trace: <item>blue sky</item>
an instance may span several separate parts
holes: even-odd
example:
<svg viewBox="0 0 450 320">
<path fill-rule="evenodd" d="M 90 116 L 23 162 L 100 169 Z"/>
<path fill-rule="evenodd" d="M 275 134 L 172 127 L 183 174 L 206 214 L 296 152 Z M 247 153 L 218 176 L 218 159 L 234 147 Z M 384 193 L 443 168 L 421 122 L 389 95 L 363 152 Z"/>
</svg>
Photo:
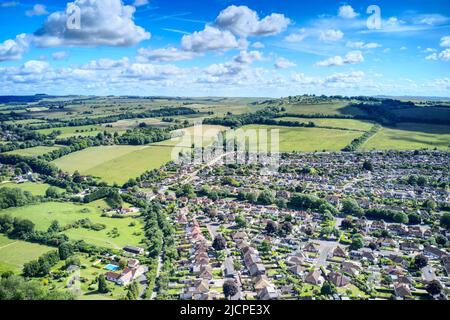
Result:
<svg viewBox="0 0 450 320">
<path fill-rule="evenodd" d="M 31 94 L 38 93 L 61 94 L 206 96 L 283 96 L 300 94 L 393 95 L 450 96 L 450 4 L 448 0 L 370 1 L 361 0 L 344 2 L 327 0 L 308 1 L 284 0 L 273 1 L 183 0 L 75 0 L 70 3 L 64 1 L 22 0 L 0 0 L 0 94 Z M 78 9 L 80 23 L 67 27 L 67 20 L 78 16 L 73 9 L 73 4 Z M 373 11 L 366 13 L 369 5 L 376 5 L 380 11 L 380 20 L 374 19 Z M 380 23 L 374 28 L 373 21 Z"/>
</svg>

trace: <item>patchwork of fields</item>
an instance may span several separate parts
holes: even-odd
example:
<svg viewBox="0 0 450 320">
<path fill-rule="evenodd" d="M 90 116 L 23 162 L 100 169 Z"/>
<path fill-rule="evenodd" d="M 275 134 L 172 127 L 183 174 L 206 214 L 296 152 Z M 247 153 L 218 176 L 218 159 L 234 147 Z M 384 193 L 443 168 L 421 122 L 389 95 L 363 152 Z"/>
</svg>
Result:
<svg viewBox="0 0 450 320">
<path fill-rule="evenodd" d="M 67 202 L 47 202 L 34 205 L 30 205 L 22 207 L 10 208 L 1 211 L 4 214 L 8 214 L 14 217 L 18 217 L 31 220 L 35 225 L 36 230 L 47 230 L 53 220 L 57 220 L 61 226 L 73 223 L 79 220 L 88 218 L 93 223 L 98 223 L 106 225 L 105 229 L 98 231 L 82 228 L 74 228 L 63 231 L 70 239 L 77 240 L 83 240 L 94 245 L 111 248 L 120 248 L 127 245 L 139 245 L 144 236 L 142 230 L 142 223 L 140 219 L 132 217 L 119 218 L 101 217 L 103 209 L 108 207 L 102 199 L 88 204 L 79 204 Z M 112 236 L 111 231 L 116 227 L 119 231 L 119 236 Z"/>
</svg>

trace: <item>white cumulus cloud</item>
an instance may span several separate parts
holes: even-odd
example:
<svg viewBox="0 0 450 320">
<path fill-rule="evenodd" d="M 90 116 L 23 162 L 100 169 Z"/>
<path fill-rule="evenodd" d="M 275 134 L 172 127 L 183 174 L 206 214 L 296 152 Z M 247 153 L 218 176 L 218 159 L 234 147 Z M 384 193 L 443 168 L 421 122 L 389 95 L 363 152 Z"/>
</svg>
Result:
<svg viewBox="0 0 450 320">
<path fill-rule="evenodd" d="M 238 6 L 232 5 L 221 11 L 216 20 L 216 25 L 223 29 L 229 30 L 235 34 L 243 37 L 250 36 L 265 36 L 278 34 L 284 31 L 291 22 L 289 18 L 285 17 L 283 14 L 274 13 L 261 19 L 260 18 L 257 13 L 246 6 Z"/>
<path fill-rule="evenodd" d="M 347 64 L 356 64 L 364 61 L 364 58 L 361 51 L 352 51 L 348 53 L 347 53 L 345 57 L 339 56 L 337 56 L 331 57 L 325 60 L 317 62 L 315 65 L 320 67 L 324 67 L 341 66 Z"/>
<path fill-rule="evenodd" d="M 125 47 L 134 45 L 151 37 L 150 33 L 145 31 L 142 27 L 136 25 L 133 20 L 133 15 L 136 9 L 132 6 L 126 5 L 120 0 L 76 0 L 72 3 L 69 3 L 67 9 L 71 4 L 80 7 L 81 24 L 79 29 L 71 29 L 66 27 L 67 23 L 67 16 L 66 11 L 58 11 L 51 14 L 47 19 L 42 27 L 34 35 L 34 40 L 37 45 L 43 47 L 88 46 L 86 47 L 105 46 Z"/>
<path fill-rule="evenodd" d="M 6 40 L 2 43 L 0 43 L 0 61 L 15 60 L 20 60 L 23 54 L 28 50 L 29 44 L 29 37 L 25 34 L 17 35 L 15 39 L 10 39 Z"/>
<path fill-rule="evenodd" d="M 344 5 L 340 7 L 338 13 L 339 17 L 346 19 L 350 19 L 354 18 L 358 15 L 350 5 Z"/>
<path fill-rule="evenodd" d="M 234 35 L 230 31 L 226 30 L 221 30 L 217 28 L 210 26 L 205 26 L 204 30 L 195 32 L 189 35 L 184 35 L 181 42 L 182 44 L 182 48 L 185 50 L 197 52 L 202 52 L 210 50 L 227 50 L 239 47 L 239 43 Z"/>
</svg>

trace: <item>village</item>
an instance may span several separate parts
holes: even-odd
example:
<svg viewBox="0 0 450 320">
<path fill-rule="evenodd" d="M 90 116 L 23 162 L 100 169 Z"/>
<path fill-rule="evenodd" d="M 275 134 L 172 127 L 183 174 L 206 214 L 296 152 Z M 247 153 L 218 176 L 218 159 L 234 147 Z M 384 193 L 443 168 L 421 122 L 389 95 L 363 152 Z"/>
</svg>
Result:
<svg viewBox="0 0 450 320">
<path fill-rule="evenodd" d="M 160 191 L 151 199 L 165 206 L 177 206 L 170 221 L 176 227 L 175 242 L 180 257 L 171 269 L 168 284 L 159 287 L 160 298 L 206 300 L 227 298 L 232 300 L 313 299 L 330 298 L 338 300 L 359 299 L 417 299 L 431 293 L 437 299 L 446 299 L 449 288 L 450 256 L 448 250 L 449 231 L 438 224 L 442 205 L 448 202 L 448 154 L 430 151 L 417 154 L 410 152 L 397 152 L 389 154 L 358 153 L 289 154 L 281 158 L 280 171 L 277 175 L 259 175 L 259 165 L 227 165 L 218 161 L 206 166 L 185 165 L 178 174 L 162 181 Z M 294 207 L 294 198 L 300 193 L 319 197 L 327 206 Z M 189 187 L 172 190 L 168 185 L 185 182 Z M 375 214 L 386 214 L 381 219 Z"/>
</svg>

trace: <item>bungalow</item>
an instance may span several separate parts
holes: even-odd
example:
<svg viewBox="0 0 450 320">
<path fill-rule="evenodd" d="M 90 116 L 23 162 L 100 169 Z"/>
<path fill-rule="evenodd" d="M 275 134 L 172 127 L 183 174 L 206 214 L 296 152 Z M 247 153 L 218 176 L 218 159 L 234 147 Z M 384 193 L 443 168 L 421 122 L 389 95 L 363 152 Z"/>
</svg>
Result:
<svg viewBox="0 0 450 320">
<path fill-rule="evenodd" d="M 384 247 L 394 247 L 394 248 L 398 246 L 397 241 L 391 238 L 381 238 L 376 242 L 380 245 Z"/>
<path fill-rule="evenodd" d="M 394 286 L 394 291 L 396 296 L 399 297 L 403 298 L 407 296 L 411 296 L 411 292 L 409 287 L 407 284 L 403 283 L 395 283 Z"/>
<path fill-rule="evenodd" d="M 274 300 L 278 298 L 279 297 L 279 293 L 277 289 L 273 286 L 267 286 L 263 288 L 258 295 L 258 298 L 261 300 Z"/>
<path fill-rule="evenodd" d="M 224 277 L 231 278 L 233 278 L 236 274 L 236 272 L 234 268 L 234 261 L 232 257 L 227 257 L 224 262 L 222 268 L 223 266 L 223 271 Z"/>
<path fill-rule="evenodd" d="M 347 254 L 343 248 L 339 246 L 338 246 L 333 250 L 332 255 L 334 257 L 339 257 L 343 258 L 347 257 Z"/>
<path fill-rule="evenodd" d="M 248 266 L 248 267 L 250 274 L 252 277 L 260 275 L 265 274 L 266 270 L 263 264 L 259 263 L 253 263 Z"/>
<path fill-rule="evenodd" d="M 340 273 L 332 271 L 327 277 L 329 281 L 333 283 L 336 287 L 341 287 L 345 286 L 350 283 L 350 279 L 344 275 Z"/>
<path fill-rule="evenodd" d="M 357 276 L 360 272 L 362 269 L 360 266 L 353 262 L 349 261 L 344 261 L 342 264 L 341 271 L 345 273 L 347 273 L 353 276 Z"/>
<path fill-rule="evenodd" d="M 310 271 L 305 277 L 304 281 L 308 283 L 316 285 L 320 285 L 324 282 L 324 278 L 323 278 L 319 269 L 315 269 L 315 270 Z"/>
<path fill-rule="evenodd" d="M 446 252 L 434 246 L 428 245 L 424 247 L 424 254 L 429 257 L 436 259 L 441 259 L 446 256 L 448 256 L 450 255 Z"/>
<path fill-rule="evenodd" d="M 202 279 L 206 279 L 210 280 L 213 278 L 212 267 L 210 265 L 206 265 L 201 267 L 200 272 L 198 277 Z"/>
<path fill-rule="evenodd" d="M 318 245 L 311 242 L 310 242 L 306 244 L 303 249 L 304 251 L 309 252 L 315 253 L 319 252 L 319 250 Z"/>
<path fill-rule="evenodd" d="M 298 265 L 292 265 L 289 269 L 289 271 L 296 275 L 301 276 L 303 275 L 306 269 L 305 267 L 297 264 Z"/>
<path fill-rule="evenodd" d="M 417 243 L 409 241 L 404 241 L 406 242 L 402 242 L 400 245 L 401 250 L 407 252 L 414 252 L 419 251 L 421 250 L 421 246 Z"/>
<path fill-rule="evenodd" d="M 272 285 L 266 275 L 259 275 L 255 277 L 252 280 L 254 284 L 255 291 L 259 292 L 261 290 L 265 287 L 268 286 Z"/>
<path fill-rule="evenodd" d="M 202 279 L 204 280 L 197 280 L 190 286 L 185 289 L 185 292 L 180 295 L 180 298 L 186 300 L 186 299 L 190 299 L 201 300 L 204 295 L 209 293 L 209 285 L 208 280 Z"/>
</svg>

